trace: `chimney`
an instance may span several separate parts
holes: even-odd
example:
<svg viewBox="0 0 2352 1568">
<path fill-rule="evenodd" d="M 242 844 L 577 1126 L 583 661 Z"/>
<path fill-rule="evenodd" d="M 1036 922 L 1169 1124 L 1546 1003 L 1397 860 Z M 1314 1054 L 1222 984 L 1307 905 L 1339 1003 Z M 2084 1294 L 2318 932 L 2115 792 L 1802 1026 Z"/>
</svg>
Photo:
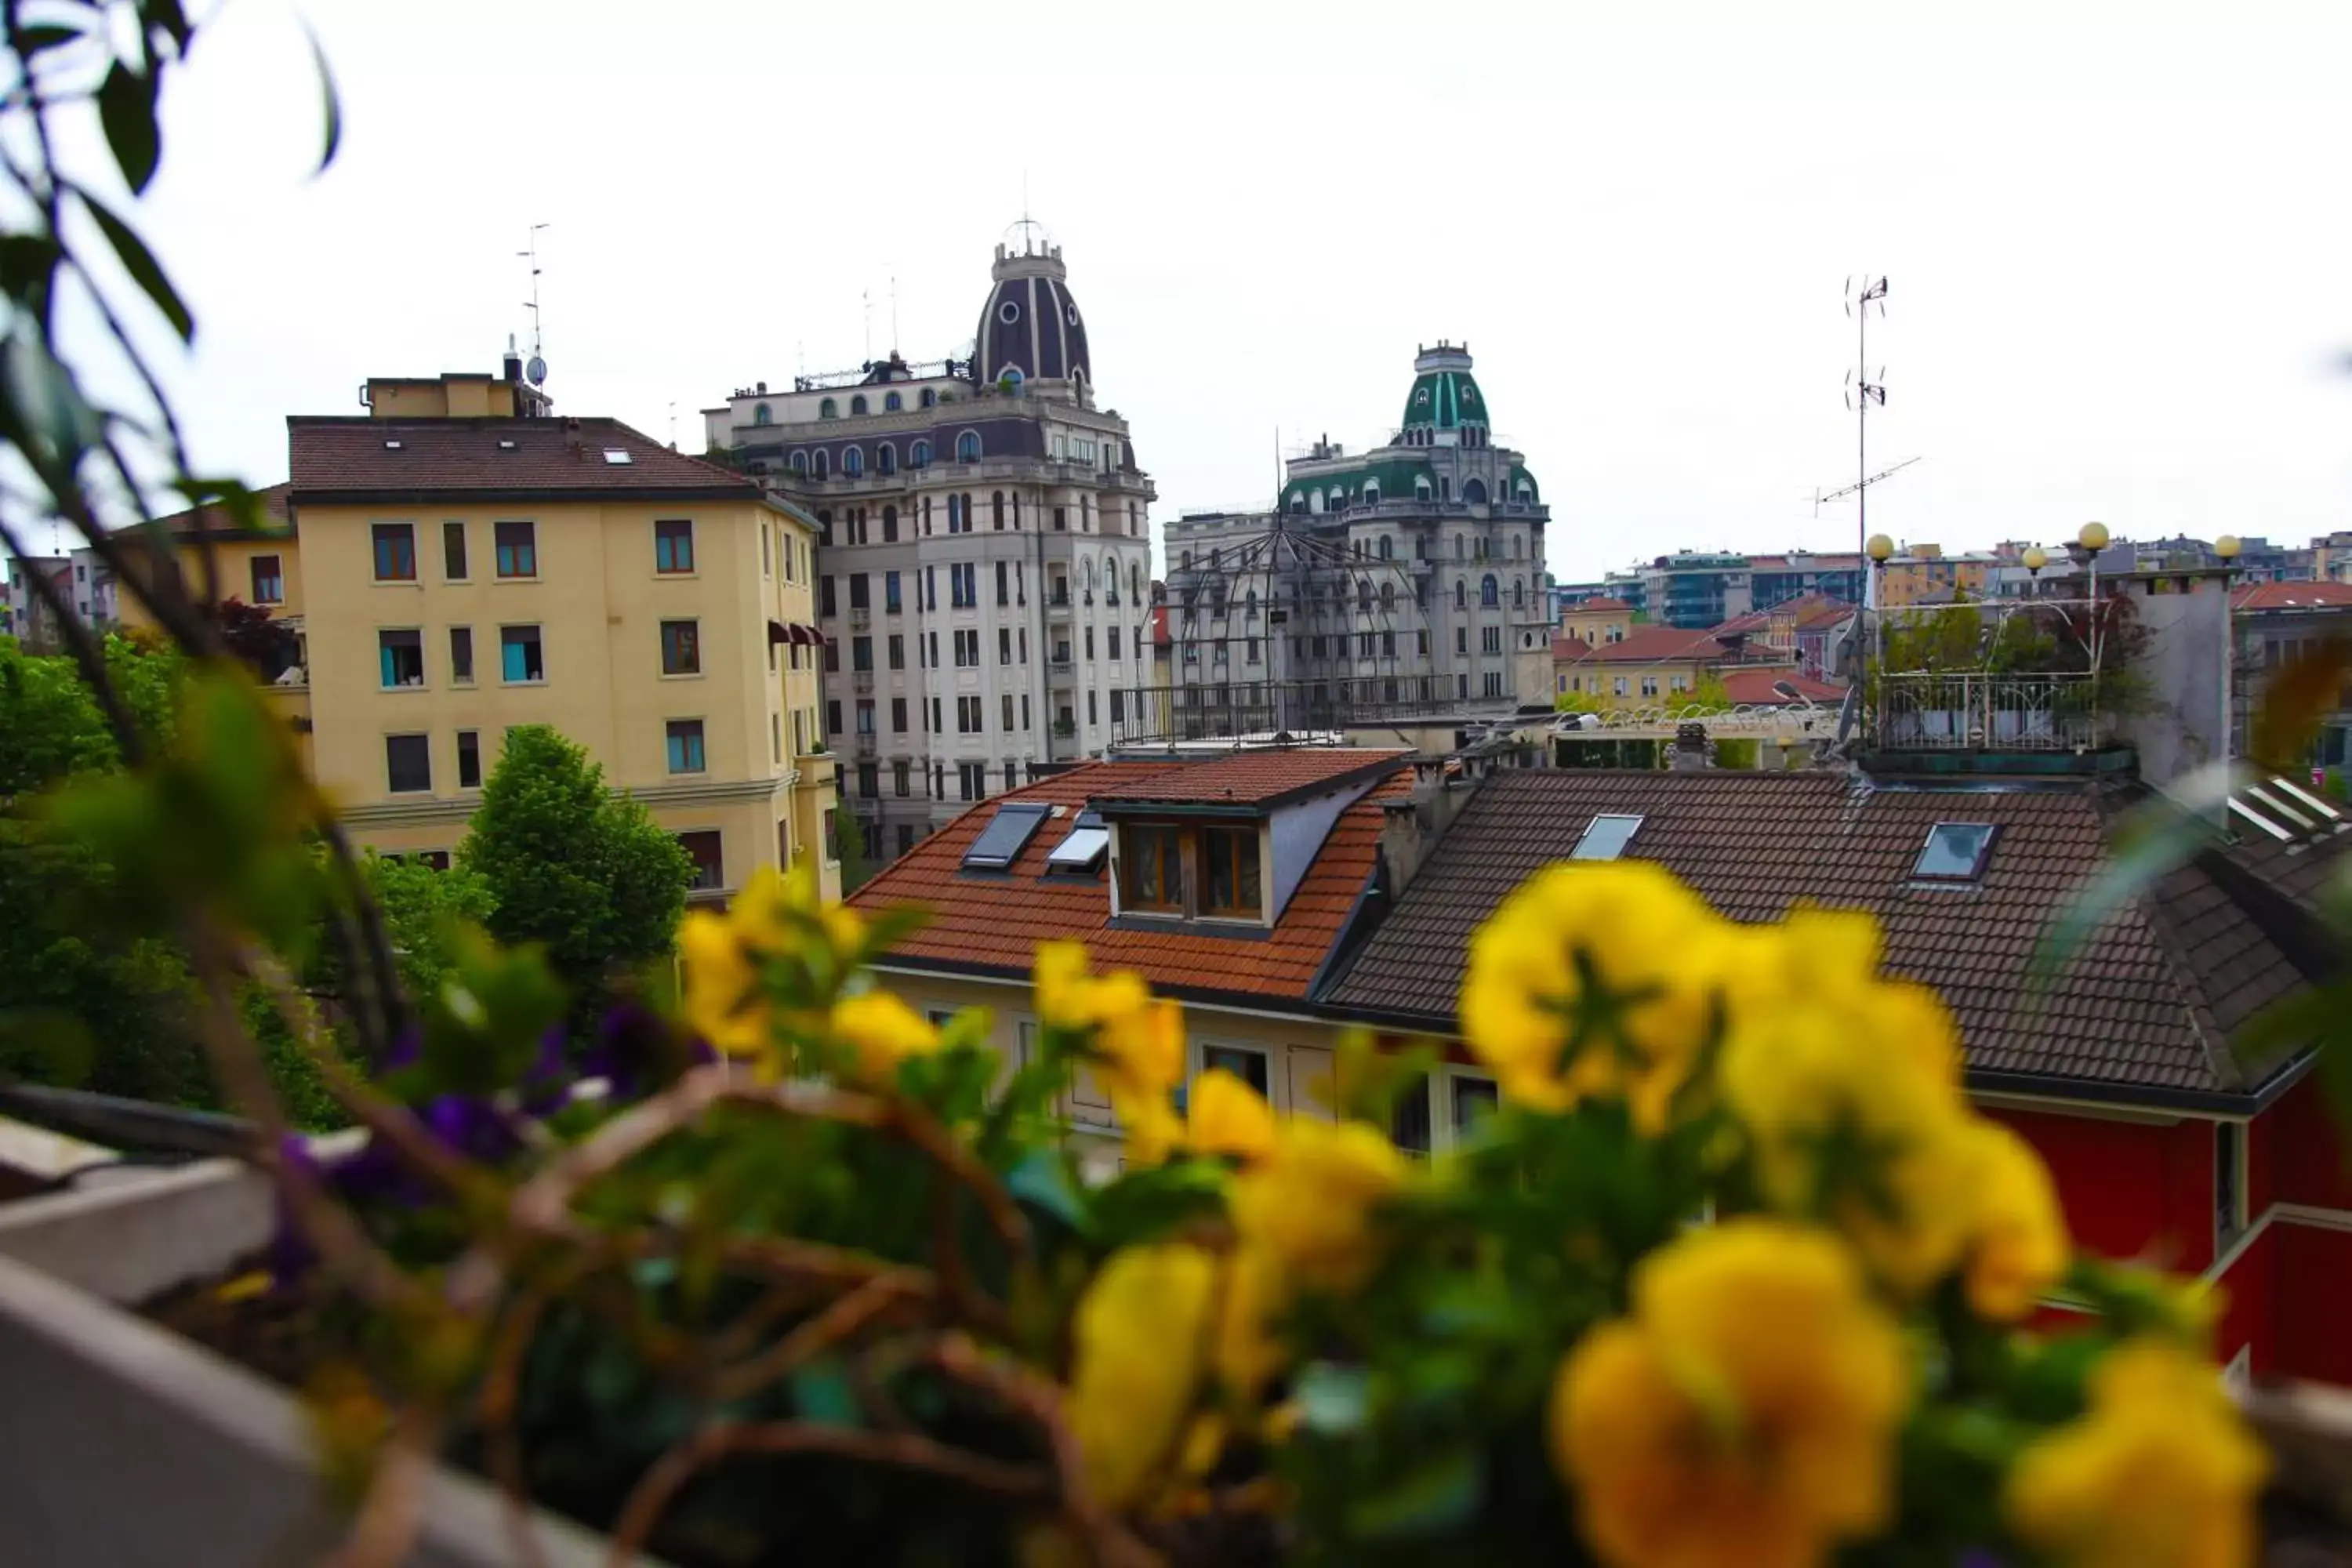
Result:
<svg viewBox="0 0 2352 1568">
<path fill-rule="evenodd" d="M 509 385 L 519 384 L 522 379 L 523 363 L 519 352 L 515 337 L 511 333 L 502 363 L 502 378 Z"/>
<path fill-rule="evenodd" d="M 1419 754 L 1412 759 L 1413 786 L 1411 798 L 1384 803 L 1382 829 L 1380 842 L 1383 885 L 1391 901 L 1402 893 L 1483 781 L 1486 770 L 1465 757 L 1460 776 L 1447 778 L 1447 758 Z"/>
<path fill-rule="evenodd" d="M 1670 770 L 1677 772 L 1703 770 L 1709 766 L 1709 742 L 1704 724 L 1689 721 L 1677 726 L 1671 754 Z"/>
</svg>

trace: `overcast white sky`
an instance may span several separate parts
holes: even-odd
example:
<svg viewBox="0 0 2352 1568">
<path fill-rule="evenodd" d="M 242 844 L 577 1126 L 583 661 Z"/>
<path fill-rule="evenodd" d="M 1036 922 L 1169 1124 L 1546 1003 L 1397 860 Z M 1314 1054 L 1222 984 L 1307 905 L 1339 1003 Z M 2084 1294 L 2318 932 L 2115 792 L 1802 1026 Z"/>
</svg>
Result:
<svg viewBox="0 0 2352 1568">
<path fill-rule="evenodd" d="M 318 120 L 295 9 L 281 0 L 236 0 L 167 98 L 168 150 L 148 222 L 200 317 L 200 347 L 179 380 L 201 459 L 263 481 L 283 478 L 285 414 L 352 412 L 364 375 L 492 369 L 509 331 L 527 332 L 524 231 L 543 221 L 546 352 L 560 412 L 613 415 L 699 450 L 698 409 L 751 381 L 851 366 L 890 345 L 890 279 L 908 357 L 961 353 L 974 328 L 992 247 L 1024 202 L 1058 235 L 1089 322 L 1100 395 L 1128 416 L 1167 518 L 1181 509 L 1267 502 L 1276 447 L 1324 432 L 1356 448 L 1400 416 L 1416 342 L 1467 339 L 1499 426 L 1547 487 L 1551 567 L 1565 581 L 1675 548 L 1852 547 L 1853 513 L 1809 500 L 1855 473 L 1840 381 L 1854 347 L 1839 296 L 1849 272 L 1888 273 L 1892 310 L 1871 347 L 1892 389 L 1872 456 L 1926 459 L 1873 493 L 1873 529 L 1957 548 L 2067 534 L 2094 516 L 2123 534 L 2235 531 L 2299 541 L 2352 521 L 2352 35 L 2276 11 L 2260 26 L 2124 23 L 2166 6 L 1774 6 L 1801 24 L 1727 27 L 1698 6 L 973 5 L 610 4 L 608 0 L 311 0 L 344 96 L 345 153 L 320 181 L 303 177 Z M 2073 21 L 1889 24 L 1939 15 Z"/>
</svg>

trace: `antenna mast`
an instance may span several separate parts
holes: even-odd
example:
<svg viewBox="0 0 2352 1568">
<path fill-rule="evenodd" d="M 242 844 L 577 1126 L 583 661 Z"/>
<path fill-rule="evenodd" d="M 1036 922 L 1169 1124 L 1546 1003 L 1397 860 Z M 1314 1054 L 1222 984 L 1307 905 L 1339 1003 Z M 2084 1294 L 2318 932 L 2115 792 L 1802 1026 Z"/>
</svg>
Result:
<svg viewBox="0 0 2352 1568">
<path fill-rule="evenodd" d="M 543 348 L 540 293 L 540 279 L 542 271 L 536 250 L 538 234 L 552 226 L 546 223 L 538 223 L 529 226 L 527 250 L 516 254 L 530 261 L 530 275 L 531 281 L 531 296 L 527 304 L 533 319 L 533 334 L 532 353 L 534 357 L 541 356 Z"/>
<path fill-rule="evenodd" d="M 1857 479 L 1853 489 L 1857 499 L 1857 559 L 1865 554 L 1867 540 L 1867 489 L 1873 479 L 1867 459 L 1867 416 L 1874 402 L 1883 407 L 1886 399 L 1883 367 L 1874 375 L 1866 358 L 1867 323 L 1874 310 L 1883 318 L 1889 280 L 1883 275 L 1874 278 L 1866 274 L 1847 280 L 1846 310 L 1857 323 L 1857 362 L 1848 384 L 1848 405 L 1857 416 Z"/>
</svg>

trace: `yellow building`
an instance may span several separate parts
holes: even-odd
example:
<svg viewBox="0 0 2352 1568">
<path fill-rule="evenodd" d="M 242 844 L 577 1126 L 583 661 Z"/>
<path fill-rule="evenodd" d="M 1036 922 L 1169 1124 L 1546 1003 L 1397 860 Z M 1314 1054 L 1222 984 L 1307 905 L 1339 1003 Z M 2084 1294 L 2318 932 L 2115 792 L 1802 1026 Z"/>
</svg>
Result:
<svg viewBox="0 0 2352 1568">
<path fill-rule="evenodd" d="M 1912 544 L 1888 561 L 1879 573 L 1880 605 L 1890 609 L 1922 602 L 1948 602 L 1953 595 L 1971 600 L 1983 598 L 1991 570 L 2004 563 L 2003 556 L 1979 552 L 1948 556 L 1937 543 Z"/>
<path fill-rule="evenodd" d="M 457 848 L 510 727 L 547 723 L 586 748 L 612 785 L 641 800 L 697 860 L 697 898 L 724 899 L 758 868 L 814 857 L 828 897 L 839 894 L 831 820 L 839 784 L 820 718 L 821 639 L 814 629 L 814 522 L 735 473 L 680 454 L 610 418 L 556 418 L 510 359 L 508 374 L 371 380 L 364 417 L 289 417 L 289 483 L 265 495 L 285 532 L 225 532 L 218 514 L 183 514 L 159 525 L 191 586 L 204 585 L 199 529 L 210 537 L 221 598 L 239 597 L 289 623 L 291 662 L 270 693 L 306 737 L 308 763 L 358 842 L 383 852 L 442 859 Z M 115 613 L 128 626 L 144 617 L 127 592 Z"/>
<path fill-rule="evenodd" d="M 1572 605 L 1561 611 L 1559 631 L 1562 636 L 1593 646 L 1621 642 L 1637 626 L 1633 607 L 1625 601 L 1612 597 L 1598 597 Z"/>
</svg>

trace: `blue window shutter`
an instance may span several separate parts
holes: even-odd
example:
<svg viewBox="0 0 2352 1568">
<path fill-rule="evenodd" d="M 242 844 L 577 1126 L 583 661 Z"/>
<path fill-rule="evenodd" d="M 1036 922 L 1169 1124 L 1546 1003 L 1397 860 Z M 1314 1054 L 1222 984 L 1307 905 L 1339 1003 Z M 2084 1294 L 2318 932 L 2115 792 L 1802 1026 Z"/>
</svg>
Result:
<svg viewBox="0 0 2352 1568">
<path fill-rule="evenodd" d="M 393 651 L 389 647 L 380 646 L 381 680 L 382 687 L 390 688 L 395 684 L 394 660 Z"/>
<path fill-rule="evenodd" d="M 510 681 L 519 681 L 527 678 L 523 647 L 519 641 L 508 640 L 502 644 L 502 656 L 504 678 Z"/>
</svg>

